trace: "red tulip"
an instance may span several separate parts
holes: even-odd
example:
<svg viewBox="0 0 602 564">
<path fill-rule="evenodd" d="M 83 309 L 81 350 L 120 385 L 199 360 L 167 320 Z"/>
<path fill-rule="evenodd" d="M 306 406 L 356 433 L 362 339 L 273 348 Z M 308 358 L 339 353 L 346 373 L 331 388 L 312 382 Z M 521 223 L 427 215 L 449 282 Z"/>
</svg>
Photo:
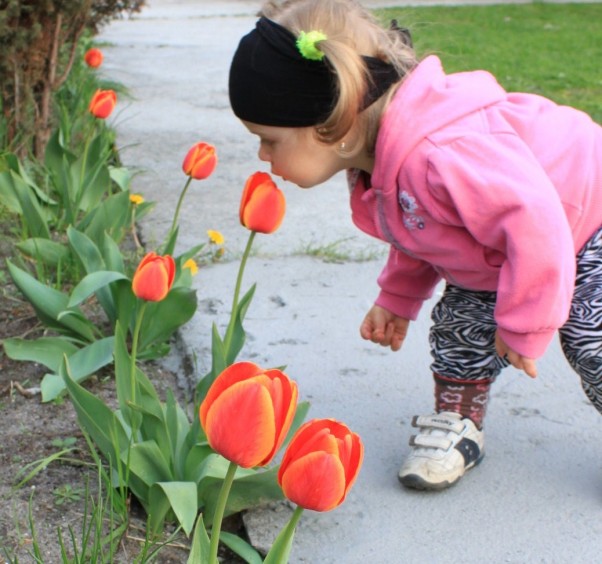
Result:
<svg viewBox="0 0 602 564">
<path fill-rule="evenodd" d="M 272 233 L 278 229 L 284 218 L 286 204 L 284 195 L 271 178 L 269 174 L 261 172 L 257 172 L 249 177 L 244 188 L 241 200 L 239 216 L 242 225 L 252 231 L 268 234 Z"/>
<path fill-rule="evenodd" d="M 149 301 L 160 301 L 164 299 L 173 285 L 175 274 L 175 261 L 170 255 L 160 256 L 153 252 L 149 252 L 142 260 L 138 266 L 134 275 L 132 283 L 132 288 L 133 292 L 138 298 Z"/>
<path fill-rule="evenodd" d="M 363 445 L 359 436 L 351 431 L 343 424 L 331 419 L 314 419 L 302 425 L 295 434 L 284 455 L 278 474 L 278 480 L 286 497 L 301 507 L 316 511 L 328 511 L 337 507 L 342 503 L 356 479 L 363 460 Z"/>
<path fill-rule="evenodd" d="M 182 168 L 185 173 L 195 179 L 200 180 L 204 179 L 210 176 L 216 167 L 217 161 L 216 150 L 214 146 L 203 142 L 199 142 L 192 147 L 188 152 L 183 162 Z"/>
<path fill-rule="evenodd" d="M 89 110 L 96 118 L 105 119 L 111 114 L 116 104 L 116 93 L 112 90 L 104 90 L 98 89 L 93 96 L 90 103 Z"/>
<path fill-rule="evenodd" d="M 91 48 L 84 54 L 84 60 L 89 67 L 96 68 L 102 64 L 103 60 L 103 54 L 101 50 L 96 48 Z"/>
<path fill-rule="evenodd" d="M 214 381 L 200 407 L 199 413 L 201 423 L 211 447 L 227 459 L 245 468 L 266 465 L 271 461 L 282 444 L 291 426 L 296 409 L 298 394 L 297 385 L 278 369 L 265 370 L 251 362 L 238 362 L 225 369 Z"/>
</svg>

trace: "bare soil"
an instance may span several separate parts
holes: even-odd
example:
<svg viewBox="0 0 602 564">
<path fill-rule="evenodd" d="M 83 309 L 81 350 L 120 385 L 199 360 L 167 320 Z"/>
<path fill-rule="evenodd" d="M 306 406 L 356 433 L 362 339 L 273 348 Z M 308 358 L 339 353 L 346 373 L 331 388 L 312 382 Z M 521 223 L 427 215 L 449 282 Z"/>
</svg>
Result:
<svg viewBox="0 0 602 564">
<path fill-rule="evenodd" d="M 97 501 L 98 472 L 86 442 L 80 430 L 74 409 L 67 398 L 52 403 L 42 403 L 38 387 L 46 371 L 45 367 L 33 363 L 13 361 L 6 356 L 2 347 L 0 351 L 0 562 L 41 562 L 33 556 L 34 538 L 41 551 L 43 564 L 66 562 L 61 555 L 59 528 L 66 544 L 70 545 L 69 527 L 73 531 L 79 549 L 86 507 L 85 499 Z M 14 253 L 11 239 L 0 227 L 0 340 L 11 337 L 36 338 L 44 332 L 33 310 L 11 283 L 5 268 L 5 259 Z M 135 500 L 130 499 L 129 523 L 113 562 L 132 563 L 140 555 L 144 543 L 146 516 Z M 143 368 L 161 395 L 169 387 L 182 399 L 182 391 L 177 388 L 176 375 L 162 366 L 160 362 L 146 362 Z M 190 541 L 180 533 L 173 541 L 164 546 L 152 561 L 163 563 L 187 563 Z M 111 372 L 106 370 L 85 383 L 88 389 L 109 403 L 115 401 L 115 387 Z M 66 461 L 54 461 L 19 488 L 15 488 L 32 468 L 23 473 L 24 467 L 58 452 L 67 445 L 74 447 Z M 233 516 L 224 523 L 224 529 L 245 536 L 241 516 Z M 223 562 L 231 563 L 244 562 L 225 550 L 221 555 Z M 167 525 L 166 535 L 174 531 L 173 525 Z"/>
</svg>

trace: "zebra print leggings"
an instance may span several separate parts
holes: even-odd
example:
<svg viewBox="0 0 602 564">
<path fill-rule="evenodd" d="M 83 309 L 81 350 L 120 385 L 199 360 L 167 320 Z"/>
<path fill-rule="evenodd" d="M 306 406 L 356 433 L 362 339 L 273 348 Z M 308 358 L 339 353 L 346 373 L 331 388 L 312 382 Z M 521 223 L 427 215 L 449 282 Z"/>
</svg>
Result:
<svg viewBox="0 0 602 564">
<path fill-rule="evenodd" d="M 433 372 L 451 380 L 464 381 L 493 381 L 509 363 L 495 353 L 495 337 L 496 325 L 493 314 L 496 300 L 496 292 L 470 291 L 448 284 L 441 299 L 433 309 L 431 317 L 433 322 L 429 336 L 431 354 L 434 360 L 431 366 Z M 594 406 L 602 413 L 602 227 L 590 239 L 577 255 L 577 272 L 575 289 L 568 320 L 559 331 L 562 350 L 569 363 L 581 378 L 583 389 Z"/>
</svg>

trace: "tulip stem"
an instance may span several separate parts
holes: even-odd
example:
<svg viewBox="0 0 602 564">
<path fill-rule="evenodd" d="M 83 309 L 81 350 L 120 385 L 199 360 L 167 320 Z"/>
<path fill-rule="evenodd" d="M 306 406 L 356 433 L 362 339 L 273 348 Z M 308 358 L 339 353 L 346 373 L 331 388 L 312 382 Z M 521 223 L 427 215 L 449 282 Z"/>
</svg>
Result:
<svg viewBox="0 0 602 564">
<path fill-rule="evenodd" d="M 302 506 L 297 506 L 288 522 L 275 539 L 273 544 L 264 561 L 264 564 L 287 564 L 291 550 L 296 527 L 304 510 Z"/>
<path fill-rule="evenodd" d="M 300 506 L 297 506 L 294 511 L 289 521 L 286 526 L 284 534 L 287 540 L 287 545 L 292 544 L 292 538 L 295 532 L 298 523 L 304 510 L 304 508 Z"/>
<path fill-rule="evenodd" d="M 168 240 L 171 235 L 175 229 L 177 224 L 178 218 L 180 211 L 181 205 L 183 201 L 185 195 L 192 180 L 192 176 L 189 176 L 181 192 L 177 203 L 176 208 L 173 219 L 168 236 Z"/>
<path fill-rule="evenodd" d="M 231 343 L 233 336 L 235 323 L 237 315 L 239 296 L 242 283 L 243 274 L 245 269 L 246 263 L 251 250 L 256 233 L 255 231 L 251 231 L 240 263 L 233 299 L 231 311 L 230 321 L 225 335 L 224 346 L 226 357 L 228 356 Z"/>
<path fill-rule="evenodd" d="M 215 510 L 211 533 L 209 557 L 209 564 L 218 564 L 217 556 L 219 544 L 219 537 L 227 500 L 234 478 L 238 466 L 235 462 L 230 462 L 220 491 Z"/>
<path fill-rule="evenodd" d="M 139 336 L 143 318 L 148 302 L 143 301 L 139 310 L 137 317 L 133 334 L 130 363 L 130 374 L 131 396 L 130 400 L 132 404 L 136 404 L 136 361 Z"/>
</svg>

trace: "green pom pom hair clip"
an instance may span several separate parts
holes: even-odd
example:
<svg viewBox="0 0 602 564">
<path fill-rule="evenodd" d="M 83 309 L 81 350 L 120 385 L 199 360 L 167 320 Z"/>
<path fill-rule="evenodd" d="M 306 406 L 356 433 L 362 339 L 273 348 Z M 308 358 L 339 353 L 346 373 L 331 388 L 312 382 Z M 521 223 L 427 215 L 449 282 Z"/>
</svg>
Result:
<svg viewBox="0 0 602 564">
<path fill-rule="evenodd" d="M 319 61 L 324 58 L 324 53 L 319 50 L 316 46 L 316 43 L 327 39 L 327 35 L 320 31 L 311 31 L 307 32 L 301 31 L 296 43 L 298 50 L 305 59 Z"/>
</svg>

